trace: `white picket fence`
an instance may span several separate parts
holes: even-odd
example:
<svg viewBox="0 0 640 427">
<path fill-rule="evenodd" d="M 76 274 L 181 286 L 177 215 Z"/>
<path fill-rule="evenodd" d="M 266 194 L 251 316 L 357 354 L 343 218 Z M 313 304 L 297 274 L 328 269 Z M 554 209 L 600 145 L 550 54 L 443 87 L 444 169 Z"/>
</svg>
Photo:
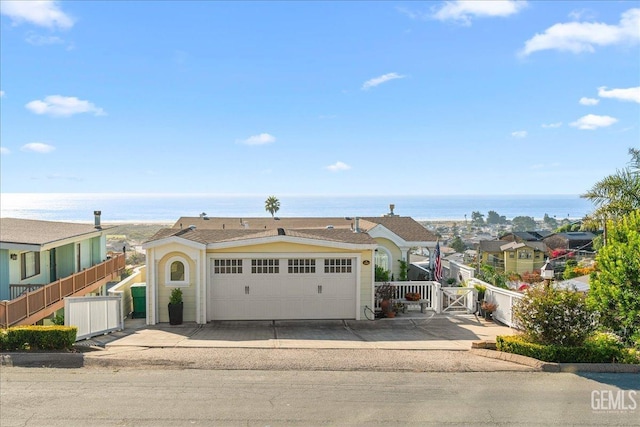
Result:
<svg viewBox="0 0 640 427">
<path fill-rule="evenodd" d="M 76 326 L 78 329 L 76 341 L 124 329 L 124 323 L 121 308 L 121 297 L 117 296 L 85 296 L 83 297 L 68 297 L 64 299 L 65 303 L 65 326 Z"/>
</svg>

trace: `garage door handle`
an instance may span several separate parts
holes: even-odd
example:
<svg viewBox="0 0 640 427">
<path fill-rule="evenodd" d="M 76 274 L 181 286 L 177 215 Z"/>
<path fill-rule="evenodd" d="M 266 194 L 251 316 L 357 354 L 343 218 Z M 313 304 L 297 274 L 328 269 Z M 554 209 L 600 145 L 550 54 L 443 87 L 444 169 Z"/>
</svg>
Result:
<svg viewBox="0 0 640 427">
<path fill-rule="evenodd" d="M 246 295 L 250 294 L 250 288 L 249 286 L 245 286 L 245 294 L 248 294 Z"/>
<path fill-rule="evenodd" d="M 322 294 L 322 285 L 318 285 L 318 294 Z"/>
</svg>

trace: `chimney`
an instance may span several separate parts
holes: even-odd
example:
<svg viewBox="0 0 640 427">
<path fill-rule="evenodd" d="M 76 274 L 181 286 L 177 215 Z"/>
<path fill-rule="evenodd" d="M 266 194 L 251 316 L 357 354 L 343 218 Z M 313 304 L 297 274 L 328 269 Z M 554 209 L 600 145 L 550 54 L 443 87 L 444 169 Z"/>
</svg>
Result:
<svg viewBox="0 0 640 427">
<path fill-rule="evenodd" d="M 94 225 L 96 229 L 102 229 L 101 224 L 101 211 L 94 211 Z"/>
<path fill-rule="evenodd" d="M 390 216 L 394 216 L 394 214 L 395 204 L 391 204 L 389 205 L 390 211 Z"/>
<path fill-rule="evenodd" d="M 355 217 L 354 228 L 354 232 L 356 233 L 360 233 L 360 228 L 359 223 L 360 219 L 359 217 Z"/>
</svg>

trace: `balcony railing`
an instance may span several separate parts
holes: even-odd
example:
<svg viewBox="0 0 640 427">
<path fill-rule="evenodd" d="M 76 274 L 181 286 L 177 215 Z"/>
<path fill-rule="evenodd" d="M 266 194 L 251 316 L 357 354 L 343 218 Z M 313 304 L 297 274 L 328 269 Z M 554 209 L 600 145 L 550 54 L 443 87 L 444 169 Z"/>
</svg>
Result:
<svg viewBox="0 0 640 427">
<path fill-rule="evenodd" d="M 125 254 L 120 254 L 102 263 L 98 264 L 72 275 L 43 286 L 35 285 L 24 285 L 38 288 L 30 290 L 16 298 L 9 301 L 0 301 L 0 327 L 4 328 L 21 323 L 32 323 L 47 315 L 63 306 L 63 299 L 68 296 L 80 296 L 93 290 L 119 275 L 125 269 Z M 37 319 L 38 313 L 43 311 L 47 312 Z"/>
</svg>

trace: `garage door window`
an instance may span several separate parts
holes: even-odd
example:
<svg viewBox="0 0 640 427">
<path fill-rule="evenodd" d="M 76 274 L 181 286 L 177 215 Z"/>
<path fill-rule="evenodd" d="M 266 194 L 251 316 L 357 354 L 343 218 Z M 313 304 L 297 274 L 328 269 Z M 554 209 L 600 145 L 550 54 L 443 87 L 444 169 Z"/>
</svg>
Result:
<svg viewBox="0 0 640 427">
<path fill-rule="evenodd" d="M 288 273 L 300 273 L 311 274 L 316 272 L 315 259 L 288 259 Z"/>
<path fill-rule="evenodd" d="M 279 259 L 252 259 L 252 268 L 251 272 L 254 274 L 279 274 Z"/>
<path fill-rule="evenodd" d="M 324 269 L 325 273 L 352 273 L 352 259 L 325 259 L 324 265 L 326 265 Z"/>
<path fill-rule="evenodd" d="M 214 274 L 242 274 L 242 259 L 215 259 L 214 262 Z"/>
</svg>

